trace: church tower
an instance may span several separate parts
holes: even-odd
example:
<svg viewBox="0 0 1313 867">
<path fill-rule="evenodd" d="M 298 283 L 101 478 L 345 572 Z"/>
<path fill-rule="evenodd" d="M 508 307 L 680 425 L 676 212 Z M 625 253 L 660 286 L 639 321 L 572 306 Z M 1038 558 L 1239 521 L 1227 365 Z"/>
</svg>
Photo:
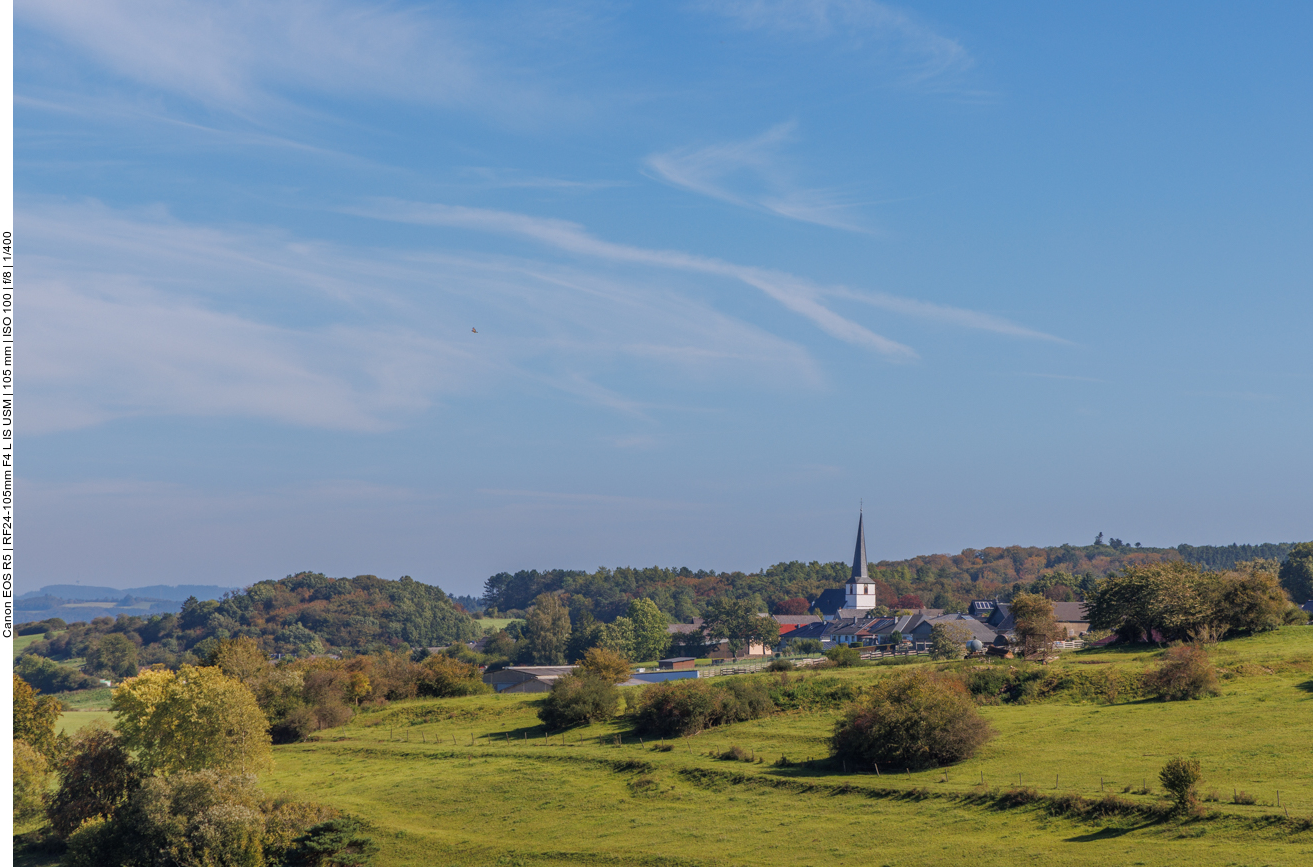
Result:
<svg viewBox="0 0 1313 867">
<path fill-rule="evenodd" d="M 846 586 L 844 609 L 855 609 L 864 613 L 877 606 L 875 586 L 869 576 L 864 531 L 863 516 L 859 511 L 859 524 L 850 580 Z"/>
</svg>

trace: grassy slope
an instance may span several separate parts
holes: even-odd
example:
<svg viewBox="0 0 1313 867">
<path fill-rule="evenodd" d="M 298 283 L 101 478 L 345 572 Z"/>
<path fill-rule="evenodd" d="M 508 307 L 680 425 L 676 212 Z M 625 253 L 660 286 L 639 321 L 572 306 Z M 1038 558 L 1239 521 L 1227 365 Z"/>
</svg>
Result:
<svg viewBox="0 0 1313 867">
<path fill-rule="evenodd" d="M 976 758 L 950 770 L 880 776 L 770 766 L 777 756 L 822 758 L 834 713 L 793 713 L 704 733 L 665 753 L 639 747 L 619 724 L 598 725 L 543 740 L 534 696 L 489 696 L 402 704 L 366 714 L 310 743 L 276 748 L 278 767 L 265 784 L 347 809 L 377 823 L 386 865 L 459 864 L 864 864 L 959 863 L 967 850 L 973 865 L 1010 865 L 1038 854 L 1070 864 L 1313 864 L 1313 832 L 1292 833 L 1261 818 L 1276 816 L 1276 791 L 1293 816 L 1313 816 L 1313 772 L 1308 741 L 1313 717 L 1313 627 L 1224 644 L 1214 654 L 1223 667 L 1249 663 L 1243 674 L 1224 682 L 1221 697 L 1186 703 L 1133 702 L 1115 705 L 1063 701 L 983 708 L 999 734 Z M 1075 792 L 1097 797 L 1101 778 L 1109 791 L 1153 779 L 1166 758 L 1177 754 L 1201 758 L 1205 776 L 1202 791 L 1244 789 L 1259 797 L 1257 806 L 1210 805 L 1220 817 L 1189 823 L 1115 819 L 1093 824 L 1049 817 L 1040 806 L 999 810 L 954 799 L 1022 781 L 1044 793 Z M 1155 653 L 1102 651 L 1065 656 L 1060 666 L 1083 671 L 1089 666 L 1141 667 L 1154 661 Z M 930 792 L 922 801 L 831 791 L 843 784 Z M 766 758 L 763 764 L 729 763 L 703 755 L 734 744 Z M 891 669 L 863 668 L 838 673 L 860 682 L 887 675 Z M 624 733 L 625 746 L 596 744 Z M 627 761 L 649 762 L 648 770 L 621 767 Z M 1131 801 L 1157 801 L 1157 796 L 1131 796 Z"/>
</svg>

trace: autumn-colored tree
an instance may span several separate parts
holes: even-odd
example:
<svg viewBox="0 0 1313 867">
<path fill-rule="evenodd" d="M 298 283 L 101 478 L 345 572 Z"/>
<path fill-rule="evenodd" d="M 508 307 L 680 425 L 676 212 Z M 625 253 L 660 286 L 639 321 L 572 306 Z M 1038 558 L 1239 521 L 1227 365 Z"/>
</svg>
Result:
<svg viewBox="0 0 1313 867">
<path fill-rule="evenodd" d="M 908 609 L 913 610 L 925 607 L 921 597 L 913 593 L 907 593 L 898 597 L 894 604 L 891 607 L 898 609 Z"/>
<path fill-rule="evenodd" d="M 1014 597 L 1009 610 L 1015 622 L 1014 631 L 1023 653 L 1027 657 L 1042 655 L 1049 651 L 1053 643 L 1063 636 L 1064 632 L 1055 622 L 1053 612 L 1053 603 L 1045 597 L 1036 594 L 1022 593 Z"/>
<path fill-rule="evenodd" d="M 568 610 L 554 594 L 541 594 L 535 600 L 533 609 L 526 618 L 524 631 L 533 663 L 540 665 L 564 665 L 571 627 Z"/>
<path fill-rule="evenodd" d="M 577 670 L 578 674 L 594 676 L 608 683 L 619 684 L 629 679 L 631 671 L 629 662 L 617 653 L 607 648 L 595 647 L 587 651 Z"/>
<path fill-rule="evenodd" d="M 774 613 L 781 615 L 806 615 L 809 611 L 810 606 L 808 602 L 805 598 L 795 597 L 780 601 L 775 607 Z"/>
<path fill-rule="evenodd" d="M 346 698 L 358 707 L 361 701 L 369 697 L 371 693 L 371 684 L 368 675 L 361 671 L 357 671 L 350 674 L 346 687 Z"/>
<path fill-rule="evenodd" d="M 56 732 L 56 724 L 62 712 L 59 700 L 49 696 L 38 696 L 38 691 L 17 675 L 13 675 L 13 736 L 15 740 L 22 740 L 50 761 L 55 759 L 61 748 L 60 740 Z"/>
<path fill-rule="evenodd" d="M 50 769 L 47 759 L 23 740 L 14 740 L 12 753 L 13 771 L 12 783 L 13 787 L 13 821 L 17 824 L 36 818 L 42 814 L 44 807 L 44 799 L 50 776 Z"/>
<path fill-rule="evenodd" d="M 419 665 L 420 673 L 419 694 L 424 696 L 439 697 L 450 697 L 481 694 L 492 691 L 492 687 L 484 683 L 478 666 L 444 655 L 439 654 L 427 658 Z"/>
<path fill-rule="evenodd" d="M 183 666 L 177 671 L 148 671 L 125 682 L 112 693 L 111 704 L 124 745 L 135 752 L 145 772 L 165 774 L 212 769 L 236 773 L 254 773 L 271 768 L 272 758 L 267 720 L 248 687 L 214 667 Z"/>
<path fill-rule="evenodd" d="M 249 686 L 254 681 L 266 673 L 272 666 L 267 653 L 263 650 L 259 642 L 252 638 L 242 636 L 237 638 L 221 640 L 213 656 L 212 662 L 225 674 Z"/>
</svg>

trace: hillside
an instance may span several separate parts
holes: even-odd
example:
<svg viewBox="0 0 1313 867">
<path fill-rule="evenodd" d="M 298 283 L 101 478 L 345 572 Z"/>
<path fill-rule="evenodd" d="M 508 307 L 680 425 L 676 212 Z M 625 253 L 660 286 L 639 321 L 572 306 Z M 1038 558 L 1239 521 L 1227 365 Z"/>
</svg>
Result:
<svg viewBox="0 0 1313 867">
<path fill-rule="evenodd" d="M 25 647 L 24 653 L 63 662 L 85 658 L 101 649 L 105 636 L 123 634 L 132 645 L 100 663 L 110 674 L 135 673 L 135 666 L 159 663 L 172 667 L 203 658 L 219 639 L 244 635 L 256 639 L 267 653 L 298 655 L 339 651 L 368 652 L 443 644 L 477 638 L 483 631 L 467 614 L 457 608 L 441 589 L 405 577 L 391 582 L 371 575 L 334 579 L 318 573 L 301 573 L 275 581 L 263 581 L 217 600 L 187 599 L 178 613 L 125 616 L 72 625 Z"/>
<path fill-rule="evenodd" d="M 276 748 L 277 769 L 264 783 L 266 789 L 324 801 L 370 819 L 383 850 L 378 867 L 434 864 L 793 865 L 965 863 L 987 867 L 1045 860 L 1071 865 L 1222 863 L 1308 864 L 1313 839 L 1313 769 L 1307 761 L 1307 719 L 1313 702 L 1313 627 L 1293 627 L 1217 645 L 1212 654 L 1224 677 L 1221 697 L 1189 702 L 1126 701 L 1064 689 L 1045 700 L 981 708 L 998 734 L 975 758 L 949 769 L 878 775 L 833 767 L 822 760 L 838 709 L 820 706 L 720 728 L 678 742 L 666 753 L 638 740 L 622 720 L 545 736 L 535 714 L 540 697 L 507 695 L 411 702 L 361 714 L 345 727 L 320 733 L 309 742 Z M 1202 762 L 1206 816 L 1182 821 L 1164 817 L 1157 771 L 1174 754 Z M 1044 673 L 1051 682 L 1100 682 L 1154 663 L 1159 653 L 1141 647 L 1131 652 L 1087 651 L 1065 655 Z M 894 670 L 873 667 L 807 676 L 870 683 Z M 735 746 L 759 762 L 726 761 L 713 757 Z M 1255 805 L 1231 804 L 1235 791 L 1254 795 Z M 1111 792 L 1118 800 L 1088 806 Z M 796 764 L 776 767 L 782 755 Z"/>
<path fill-rule="evenodd" d="M 878 598 L 894 605 L 963 610 L 973 598 L 1009 598 L 1017 589 L 1050 590 L 1055 599 L 1076 599 L 1098 578 L 1131 565 L 1183 559 L 1217 569 L 1259 557 L 1282 559 L 1294 544 L 1142 548 L 1113 539 L 1106 544 L 967 549 L 956 555 L 937 554 L 869 564 L 871 578 L 876 582 Z M 587 615 L 607 622 L 622 614 L 632 598 L 649 597 L 671 618 L 682 623 L 699 614 L 704 601 L 724 594 L 757 601 L 761 608 L 774 611 L 788 599 L 814 600 L 823 590 L 842 586 L 850 574 L 850 563 L 839 561 L 824 563 L 792 561 L 772 566 L 759 573 L 696 571 L 686 568 L 603 568 L 593 572 L 556 569 L 498 573 L 487 579 L 481 601 L 486 610 L 523 611 L 542 592 L 560 592 L 569 595 L 572 620 L 577 623 Z"/>
</svg>

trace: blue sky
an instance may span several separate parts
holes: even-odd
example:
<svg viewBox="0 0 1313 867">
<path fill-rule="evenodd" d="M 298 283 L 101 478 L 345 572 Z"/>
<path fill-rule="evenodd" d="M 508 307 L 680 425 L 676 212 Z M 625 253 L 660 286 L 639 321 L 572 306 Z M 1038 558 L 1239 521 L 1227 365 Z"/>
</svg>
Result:
<svg viewBox="0 0 1313 867">
<path fill-rule="evenodd" d="M 1313 8 L 1305 4 L 881 4 L 864 0 L 643 4 L 24 1 L 16 4 L 16 191 L 22 260 L 20 558 L 27 583 L 248 583 L 301 570 L 414 577 L 464 594 L 501 569 L 651 564 L 749 570 L 787 559 L 845 559 L 862 498 L 874 560 L 989 545 L 1088 543 L 1097 532 L 1154 545 L 1305 540 L 1312 537 L 1313 105 Z"/>
</svg>

